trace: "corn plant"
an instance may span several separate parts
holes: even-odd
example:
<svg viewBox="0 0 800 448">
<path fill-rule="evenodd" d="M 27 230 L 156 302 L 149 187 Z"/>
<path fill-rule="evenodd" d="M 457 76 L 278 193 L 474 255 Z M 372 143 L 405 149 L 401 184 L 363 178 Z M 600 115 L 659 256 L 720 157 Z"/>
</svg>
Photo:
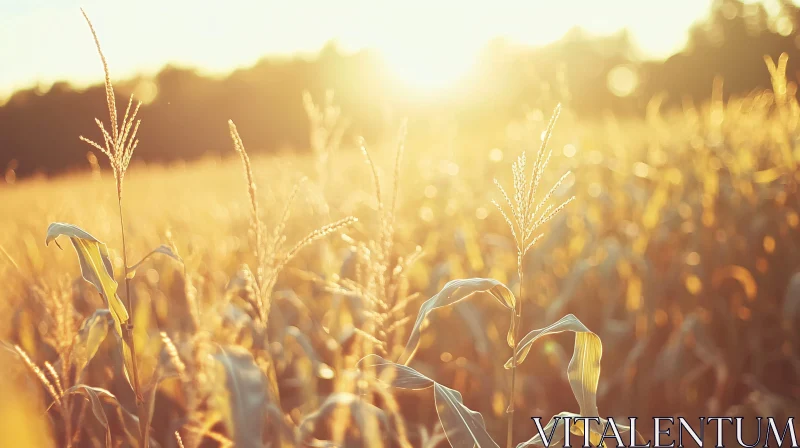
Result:
<svg viewBox="0 0 800 448">
<path fill-rule="evenodd" d="M 560 108 L 557 108 L 551 119 L 535 161 L 530 179 L 526 179 L 526 153 L 522 153 L 513 166 L 513 201 L 499 182 L 495 181 L 510 212 L 494 202 L 508 224 L 517 247 L 517 265 L 520 282 L 519 298 L 506 286 L 494 279 L 478 278 L 455 280 L 448 282 L 441 291 L 422 304 L 406 345 L 397 363 L 375 354 L 369 354 L 358 361 L 358 367 L 375 375 L 386 384 L 396 388 L 416 390 L 432 388 L 440 423 L 451 446 L 498 447 L 487 431 L 482 415 L 466 407 L 460 393 L 422 374 L 410 366 L 418 347 L 421 333 L 428 325 L 428 315 L 437 309 L 455 305 L 473 296 L 488 295 L 510 311 L 510 320 L 507 341 L 512 350 L 511 358 L 504 365 L 512 371 L 509 393 L 507 447 L 513 447 L 514 396 L 516 381 L 516 368 L 527 356 L 533 343 L 543 336 L 568 331 L 575 332 L 575 346 L 567 373 L 573 393 L 578 401 L 580 414 L 562 413 L 552 419 L 543 429 L 551 435 L 550 443 L 557 442 L 564 434 L 555 430 L 564 416 L 599 417 L 596 401 L 602 351 L 600 338 L 583 325 L 578 318 L 571 314 L 544 328 L 532 331 L 519 340 L 524 295 L 523 264 L 526 253 L 542 237 L 536 230 L 557 215 L 573 198 L 555 206 L 547 204 L 569 173 L 562 176 L 537 204 L 535 200 L 539 183 L 552 154 L 552 150 L 545 154 Z M 516 446 L 522 448 L 544 443 L 538 434 Z M 599 428 L 590 428 L 592 443 L 599 443 L 602 432 Z M 583 434 L 585 430 L 580 422 L 569 429 L 576 434 Z"/>
<path fill-rule="evenodd" d="M 90 403 L 92 412 L 106 430 L 106 446 L 116 443 L 102 403 L 111 403 L 122 415 L 126 425 L 136 424 L 137 428 L 127 428 L 128 442 L 143 448 L 150 446 L 150 426 L 158 385 L 166 378 L 179 377 L 190 398 L 188 431 L 196 435 L 187 439 L 188 446 L 197 446 L 204 437 L 216 440 L 223 445 L 256 446 L 252 434 L 264 424 L 258 417 L 264 409 L 277 410 L 276 406 L 263 401 L 272 396 L 279 407 L 273 363 L 266 351 L 256 349 L 255 356 L 239 347 L 212 346 L 205 333 L 198 332 L 186 345 L 192 362 L 187 366 L 171 338 L 164 331 L 160 335 L 160 351 L 155 368 L 144 374 L 138 361 L 143 354 L 137 353 L 130 282 L 138 268 L 152 255 L 159 253 L 184 262 L 170 245 L 159 246 L 132 265 L 128 263 L 123 210 L 124 177 L 139 141 L 136 137 L 140 122 L 136 118 L 141 102 L 133 106 L 132 95 L 120 124 L 118 118 L 114 92 L 107 63 L 92 23 L 84 12 L 102 62 L 105 75 L 105 88 L 111 131 L 100 121 L 96 120 L 103 139 L 103 146 L 87 138 L 80 138 L 107 156 L 115 179 L 125 283 L 125 302 L 121 299 L 109 251 L 104 243 L 76 225 L 56 222 L 47 227 L 46 244 L 53 242 L 60 247 L 57 237 L 68 237 L 77 254 L 83 278 L 97 289 L 107 307 L 86 319 L 66 348 L 60 367 L 45 363 L 45 370 L 40 369 L 17 344 L 13 349 L 46 387 L 65 422 L 65 446 L 71 446 L 78 433 L 71 427 L 73 408 L 70 395 L 83 395 Z M 272 291 L 282 268 L 306 246 L 357 221 L 351 216 L 314 230 L 288 250 L 283 248 L 285 238 L 282 233 L 289 216 L 291 202 L 297 192 L 296 187 L 277 227 L 268 236 L 260 218 L 255 181 L 250 161 L 235 125 L 230 121 L 229 126 L 235 149 L 242 161 L 248 186 L 257 269 L 249 284 L 254 293 L 250 304 L 257 334 L 265 336 L 269 317 Z M 115 335 L 125 377 L 135 396 L 136 417 L 129 413 L 108 390 L 81 383 L 83 369 L 94 356 L 108 333 Z M 192 316 L 196 330 L 202 317 L 191 291 L 191 277 L 184 271 L 187 287 L 187 301 L 192 302 Z M 225 397 L 219 417 L 198 410 L 205 403 L 218 401 L 220 396 Z M 208 381 L 197 382 L 199 375 L 212 378 L 230 391 L 214 391 Z M 221 418 L 231 437 L 209 430 Z M 243 397 L 244 392 L 262 398 L 256 401 Z M 182 436 L 176 431 L 176 441 L 184 447 Z M 264 374 L 270 379 L 266 383 L 257 379 Z"/>
<path fill-rule="evenodd" d="M 83 278 L 94 286 L 102 296 L 108 307 L 113 323 L 114 334 L 123 341 L 120 346 L 123 355 L 125 376 L 134 391 L 139 423 L 139 446 L 145 448 L 149 445 L 148 422 L 149 418 L 145 403 L 133 332 L 132 307 L 123 214 L 122 206 L 124 177 L 134 151 L 139 143 L 136 137 L 140 122 L 136 118 L 140 103 L 131 110 L 133 99 L 132 95 L 121 123 L 118 119 L 114 92 L 107 64 L 94 29 L 86 13 L 82 11 L 91 31 L 102 62 L 105 75 L 105 89 L 111 129 L 110 134 L 100 119 L 96 122 L 102 134 L 104 144 L 100 145 L 91 140 L 81 137 L 85 141 L 108 157 L 114 175 L 119 216 L 120 232 L 122 239 L 122 253 L 126 290 L 124 304 L 118 294 L 118 286 L 106 246 L 86 231 L 72 224 L 54 223 L 49 226 L 46 241 L 47 245 L 61 235 L 69 238 L 79 258 Z M 93 406 L 99 401 L 99 397 L 115 398 L 106 391 L 95 391 L 83 385 L 75 385 L 85 391 L 91 391 L 90 396 Z M 96 351 L 94 344 L 98 343 L 95 338 L 88 351 Z"/>
</svg>

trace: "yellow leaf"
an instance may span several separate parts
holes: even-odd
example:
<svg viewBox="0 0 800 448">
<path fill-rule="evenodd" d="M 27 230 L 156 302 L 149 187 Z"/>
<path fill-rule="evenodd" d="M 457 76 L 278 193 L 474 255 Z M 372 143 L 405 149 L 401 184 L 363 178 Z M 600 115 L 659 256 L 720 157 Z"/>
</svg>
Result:
<svg viewBox="0 0 800 448">
<path fill-rule="evenodd" d="M 129 318 L 128 312 L 120 299 L 117 295 L 117 282 L 102 267 L 101 253 L 99 247 L 99 243 L 80 239 L 72 238 L 73 242 L 76 243 L 76 250 L 80 251 L 89 267 L 93 271 L 100 283 L 101 292 L 108 303 L 118 334 L 122 335 L 121 325 L 127 322 Z"/>
<path fill-rule="evenodd" d="M 517 348 L 517 366 L 525 360 L 533 343 L 541 337 L 547 335 L 570 331 L 575 333 L 575 341 L 573 355 L 568 367 L 567 374 L 573 393 L 579 404 L 581 415 L 587 416 L 598 415 L 596 400 L 597 389 L 600 373 L 600 361 L 602 354 L 602 343 L 599 337 L 588 329 L 582 322 L 573 315 L 569 314 L 548 327 L 532 331 L 519 341 Z M 513 357 L 505 363 L 505 369 L 513 368 Z"/>
<path fill-rule="evenodd" d="M 46 245 L 61 235 L 69 237 L 78 256 L 83 278 L 94 286 L 101 294 L 107 303 L 113 319 L 117 333 L 122 337 L 122 327 L 129 319 L 128 311 L 116 294 L 118 285 L 114 278 L 113 270 L 106 246 L 87 232 L 74 225 L 62 223 L 52 223 L 48 228 L 46 239 Z"/>
</svg>

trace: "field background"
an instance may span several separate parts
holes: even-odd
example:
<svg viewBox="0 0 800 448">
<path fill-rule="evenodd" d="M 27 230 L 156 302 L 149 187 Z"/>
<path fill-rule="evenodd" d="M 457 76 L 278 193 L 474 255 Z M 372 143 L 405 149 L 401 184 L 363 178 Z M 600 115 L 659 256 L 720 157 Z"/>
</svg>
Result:
<svg viewBox="0 0 800 448">
<path fill-rule="evenodd" d="M 799 109 L 793 73 L 776 56 L 756 69 L 769 83 L 753 90 L 727 92 L 721 78 L 707 80 L 708 97 L 671 102 L 659 94 L 637 99 L 627 113 L 586 114 L 574 93 L 565 104 L 549 146 L 554 153 L 542 183 L 546 191 L 564 172 L 572 171 L 553 195 L 555 205 L 575 195 L 575 201 L 542 229 L 545 235 L 525 258 L 523 332 L 543 327 L 571 312 L 603 340 L 603 354 L 598 403 L 602 416 L 649 418 L 655 416 L 796 416 L 800 411 L 800 183 Z M 313 146 L 314 131 L 330 131 L 329 124 L 301 115 L 294 131 L 313 143 L 310 151 L 269 147 L 255 117 L 239 130 L 252 158 L 261 217 L 269 230 L 278 223 L 295 185 L 300 185 L 284 230 L 289 246 L 317 227 L 353 215 L 359 222 L 308 246 L 280 274 L 273 293 L 266 348 L 259 345 L 243 292 L 236 290 L 244 263 L 256 269 L 247 184 L 223 121 L 197 130 L 217 136 L 210 155 L 183 148 L 187 161 L 135 156 L 126 176 L 123 200 L 129 259 L 135 261 L 163 242 L 172 246 L 185 262 L 155 256 L 144 263 L 131 282 L 137 339 L 144 359 L 155 359 L 161 349 L 160 331 L 172 338 L 192 380 L 166 380 L 157 391 L 152 436 L 162 447 L 176 446 L 176 430 L 188 442 L 214 447 L 235 436 L 216 412 L 214 399 L 192 404 L 193 388 L 221 381 L 205 378 L 198 346 L 237 346 L 257 357 L 271 353 L 281 404 L 266 422 L 264 439 L 282 446 L 325 446 L 321 440 L 360 447 L 370 430 L 352 400 L 363 388 L 354 371 L 365 336 L 359 332 L 365 306 L 323 287 L 323 282 L 352 276 L 356 249 L 379 238 L 381 222 L 370 169 L 349 130 L 337 146 Z M 399 187 L 392 259 L 422 252 L 400 283 L 409 299 L 400 312 L 411 319 L 386 343 L 390 354 L 401 348 L 421 304 L 454 278 L 492 277 L 519 293 L 516 248 L 504 219 L 491 202 L 503 199 L 493 180 L 511 188 L 511 165 L 523 151 L 534 158 L 558 95 L 552 94 L 517 114 L 499 115 L 478 129 L 456 120 L 409 117 L 405 150 L 395 179 L 396 136 L 402 120 L 390 113 L 380 129 L 367 132 L 366 145 L 376 164 L 386 205 Z M 123 268 L 114 179 L 104 160 L 86 159 L 87 146 L 68 156 L 76 169 L 51 176 L 9 161 L 0 193 L 0 340 L 7 342 L 0 354 L 5 371 L 0 380 L 0 446 L 62 446 L 66 430 L 50 396 L 12 347 L 17 344 L 37 366 L 57 363 L 83 320 L 105 305 L 92 286 L 82 280 L 74 251 L 63 237 L 62 250 L 44 244 L 48 223 L 67 222 L 80 226 L 108 245 L 119 282 Z M 496 441 L 504 440 L 509 374 L 501 365 L 512 355 L 506 341 L 508 313 L 487 297 L 478 297 L 432 313 L 413 366 L 419 371 L 461 392 L 468 407 L 481 413 Z M 566 377 L 574 336 L 562 333 L 537 343 L 518 372 L 516 438 L 522 441 L 536 433 L 530 417 L 578 410 Z M 372 396 L 395 430 L 403 426 L 405 437 L 383 435 L 386 446 L 446 446 L 448 442 L 422 444 L 440 426 L 430 392 L 393 391 L 394 400 Z M 134 395 L 121 376 L 111 335 L 89 365 L 83 382 L 113 392 L 123 409 L 134 410 Z M 70 418 L 82 423 L 73 446 L 103 446 L 103 428 L 78 404 Z M 127 446 L 126 417 L 110 418 L 116 443 Z M 75 114 L 85 125 L 69 139 L 90 134 L 92 114 Z M 195 302 L 203 326 L 194 328 L 191 308 Z M 23 95 L 5 105 L 7 111 L 25 104 Z M 142 128 L 165 125 L 149 121 L 144 104 Z M 297 442 L 272 438 L 288 431 Z M 336 406 L 352 410 L 352 415 L 333 412 Z M 198 422 L 210 422 L 198 438 Z M 158 145 L 188 145 L 178 139 Z"/>
<path fill-rule="evenodd" d="M 574 194 L 577 200 L 545 228 L 546 236 L 527 257 L 526 321 L 532 330 L 572 312 L 603 339 L 604 351 L 599 398 L 600 410 L 613 416 L 712 415 L 793 415 L 797 410 L 799 360 L 797 356 L 798 266 L 798 198 L 788 174 L 768 182 L 761 180 L 793 168 L 780 158 L 780 137 L 784 134 L 777 110 L 744 111 L 731 107 L 583 127 L 565 112 L 551 143 L 556 152 L 549 172 L 573 171 L 554 200 Z M 424 147 L 414 142 L 412 128 L 401 173 L 396 252 L 409 254 L 419 245 L 425 253 L 409 272 L 409 291 L 421 293 L 405 310 L 412 317 L 421 303 L 453 278 L 492 277 L 517 290 L 515 249 L 504 221 L 490 201 L 500 197 L 491 180 L 508 178 L 511 157 L 536 145 L 536 139 L 502 139 L 497 146 L 466 153 L 435 145 Z M 46 294 L 68 294 L 75 307 L 75 320 L 103 305 L 81 280 L 72 250 L 43 246 L 46 223 L 58 221 L 76 223 L 107 243 L 117 268 L 121 268 L 113 179 L 107 169 L 96 172 L 20 182 L 3 188 L 2 246 L 13 263 L 4 262 L 3 339 L 17 342 L 36 360 L 52 359 L 54 348 L 45 343 L 54 331 Z M 242 263 L 251 262 L 246 186 L 238 160 L 216 158 L 172 166 L 132 165 L 124 188 L 130 257 L 137 259 L 168 238 L 173 241 L 196 282 L 201 303 L 212 308 Z M 504 314 L 485 300 L 474 300 L 432 315 L 431 331 L 424 333 L 415 368 L 463 392 L 467 405 L 482 412 L 493 433 L 502 433 L 507 375 L 499 366 L 509 357 Z M 303 175 L 312 176 L 302 187 L 285 232 L 291 241 L 327 221 L 352 214 L 362 220 L 345 234 L 356 239 L 367 239 L 377 230 L 376 207 L 368 166 L 355 148 L 345 147 L 331 159 L 332 173 L 324 189 L 313 181 L 316 160 L 311 156 L 286 155 L 256 158 L 254 168 L 265 221 L 274 222 L 293 186 Z M 296 326 L 311 339 L 315 357 L 331 366 L 341 354 L 324 345 L 325 327 L 332 318 L 331 295 L 315 287 L 306 277 L 338 275 L 350 252 L 348 243 L 334 235 L 310 247 L 281 275 L 274 295 L 294 294 L 303 304 L 303 315 L 277 300 L 280 326 Z M 165 257 L 146 264 L 132 282 L 141 337 L 157 338 L 158 330 L 180 335 L 187 325 L 181 266 Z M 537 347 L 521 370 L 520 427 L 530 415 L 549 415 L 575 406 L 565 376 L 572 338 L 553 337 Z M 333 383 L 289 363 L 277 376 L 297 417 L 333 391 Z M 407 393 L 399 397 L 409 410 L 407 425 L 435 426 L 435 411 L 425 394 Z M 393 145 L 387 143 L 377 152 L 378 165 L 390 174 Z M 287 358 L 309 356 L 300 349 L 286 345 Z M 743 101 L 744 105 L 770 100 L 770 93 Z M 533 121 L 531 134 L 537 137 L 546 123 Z M 715 127 L 715 112 L 723 115 Z"/>
</svg>

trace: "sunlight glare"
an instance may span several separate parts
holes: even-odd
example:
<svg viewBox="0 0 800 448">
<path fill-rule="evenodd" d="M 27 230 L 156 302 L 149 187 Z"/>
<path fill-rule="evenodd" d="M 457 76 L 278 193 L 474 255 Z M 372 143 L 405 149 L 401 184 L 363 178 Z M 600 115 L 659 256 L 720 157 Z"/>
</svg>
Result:
<svg viewBox="0 0 800 448">
<path fill-rule="evenodd" d="M 541 46 L 558 39 L 574 27 L 580 27 L 593 34 L 608 34 L 627 26 L 646 56 L 666 57 L 686 42 L 688 26 L 708 12 L 708 1 L 678 0 L 656 4 L 632 0 L 609 0 L 605 2 L 578 0 L 545 3 L 514 0 L 493 3 L 463 4 L 454 0 L 435 2 L 411 0 L 392 6 L 379 2 L 348 0 L 333 3 L 314 0 L 291 3 L 245 0 L 223 8 L 196 8 L 196 2 L 181 0 L 166 2 L 143 0 L 127 7 L 111 2 L 87 0 L 85 5 L 98 24 L 100 34 L 109 53 L 120 55 L 110 61 L 117 77 L 123 78 L 141 74 L 154 74 L 167 62 L 218 73 L 253 64 L 265 55 L 290 55 L 296 52 L 314 52 L 333 40 L 345 43 L 348 48 L 376 50 L 383 54 L 389 69 L 399 80 L 411 86 L 433 89 L 451 86 L 472 67 L 481 51 L 492 38 L 503 38 L 520 45 Z M 85 86 L 97 81 L 94 49 L 78 50 L 88 37 L 74 2 L 54 2 L 51 7 L 29 8 L 25 2 L 11 2 L 0 22 L 10 26 L 0 27 L 0 41 L 26 42 L 26 46 L 0 46 L 0 61 L 19 61 L 0 70 L 0 98 L 19 88 L 65 80 Z M 121 17 L 132 23 L 148 23 L 148 33 L 136 34 L 116 32 L 111 25 Z M 785 21 L 777 26 L 784 33 L 791 27 Z M 48 38 L 57 29 L 59 39 Z"/>
<path fill-rule="evenodd" d="M 434 47 L 426 48 L 398 45 L 381 49 L 381 53 L 391 73 L 402 82 L 414 87 L 433 90 L 445 88 L 452 86 L 462 77 L 470 71 L 476 60 L 477 52 L 462 48 L 441 49 Z"/>
</svg>

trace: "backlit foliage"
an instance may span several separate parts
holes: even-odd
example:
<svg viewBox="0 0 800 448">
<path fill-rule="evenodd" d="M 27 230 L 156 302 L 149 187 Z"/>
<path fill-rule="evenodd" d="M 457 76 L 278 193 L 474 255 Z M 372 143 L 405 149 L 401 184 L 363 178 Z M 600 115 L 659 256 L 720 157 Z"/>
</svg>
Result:
<svg viewBox="0 0 800 448">
<path fill-rule="evenodd" d="M 321 107 L 306 96 L 313 153 L 250 158 L 236 125 L 228 123 L 234 160 L 210 158 L 179 167 L 138 166 L 134 158 L 137 106 L 130 106 L 119 125 L 110 77 L 107 81 L 111 133 L 100 124 L 104 145 L 92 145 L 109 158 L 112 176 L 94 162 L 94 173 L 22 181 L 2 190 L 0 337 L 0 446 L 351 446 L 422 447 L 507 444 L 522 447 L 538 444 L 530 416 L 550 417 L 561 412 L 588 415 L 769 415 L 781 418 L 798 414 L 799 390 L 785 379 L 800 376 L 797 321 L 800 316 L 800 211 L 797 90 L 782 58 L 767 61 L 773 89 L 723 100 L 723 80 L 716 81 L 708 104 L 685 102 L 681 111 L 661 111 L 659 97 L 653 99 L 644 118 L 581 123 L 564 108 L 547 123 L 541 110 L 511 124 L 485 148 L 457 135 L 452 140 L 461 152 L 414 137 L 413 119 L 386 141 L 353 143 L 343 136 L 347 121 L 329 96 Z M 75 224 L 57 234 L 76 240 L 76 252 L 45 247 L 45 230 L 50 222 Z M 117 282 L 126 282 L 124 301 L 117 297 Z M 574 331 L 574 340 L 553 334 Z M 513 189 L 499 188 L 510 176 Z M 540 148 L 530 160 L 524 151 Z M 495 198 L 501 213 L 490 212 Z M 121 191 L 126 173 L 124 210 Z M 539 184 L 553 186 L 542 195 Z"/>
</svg>

